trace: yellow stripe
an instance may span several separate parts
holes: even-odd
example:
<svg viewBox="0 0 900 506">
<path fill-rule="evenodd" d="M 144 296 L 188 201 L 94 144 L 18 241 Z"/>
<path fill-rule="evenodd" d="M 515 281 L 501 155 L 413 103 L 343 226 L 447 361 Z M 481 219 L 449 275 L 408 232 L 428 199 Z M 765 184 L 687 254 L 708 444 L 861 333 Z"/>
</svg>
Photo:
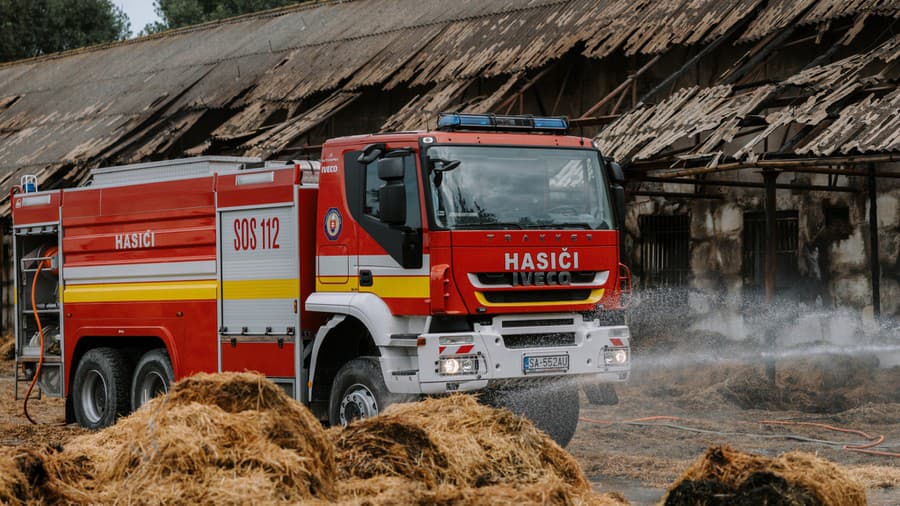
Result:
<svg viewBox="0 0 900 506">
<path fill-rule="evenodd" d="M 384 277 L 374 276 L 373 282 L 373 286 L 365 287 L 360 287 L 360 292 L 369 292 L 374 293 L 384 298 L 428 298 L 430 293 L 430 278 L 427 276 L 410 276 Z"/>
<path fill-rule="evenodd" d="M 269 279 L 267 280 L 232 280 L 223 282 L 223 292 L 225 300 L 270 299 L 276 299 L 299 298 L 299 279 Z"/>
<path fill-rule="evenodd" d="M 63 297 L 65 303 L 102 302 L 151 301 L 190 300 L 211 300 L 216 298 L 217 282 L 213 280 L 203 280 L 199 281 L 189 281 L 105 284 L 69 285 L 65 287 Z"/>
<path fill-rule="evenodd" d="M 354 292 L 373 293 L 383 298 L 428 298 L 430 293 L 430 278 L 426 276 L 373 276 L 373 286 L 359 287 L 358 278 L 350 277 L 345 284 L 334 284 L 343 281 L 344 277 L 327 277 L 321 276 L 317 278 L 316 288 L 317 292 Z"/>
<path fill-rule="evenodd" d="M 542 302 L 526 302 L 504 303 L 492 303 L 487 301 L 482 292 L 476 290 L 475 295 L 480 305 L 487 307 L 517 307 L 540 306 L 557 306 L 579 304 L 594 304 L 598 302 L 602 299 L 604 293 L 604 289 L 596 289 L 591 291 L 589 298 L 585 300 L 577 301 L 564 301 Z"/>
</svg>

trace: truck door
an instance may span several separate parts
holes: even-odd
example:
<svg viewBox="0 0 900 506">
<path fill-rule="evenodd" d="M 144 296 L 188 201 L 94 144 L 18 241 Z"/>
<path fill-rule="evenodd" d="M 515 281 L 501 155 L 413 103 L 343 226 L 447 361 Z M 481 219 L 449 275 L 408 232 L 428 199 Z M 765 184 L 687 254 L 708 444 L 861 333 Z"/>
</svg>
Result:
<svg viewBox="0 0 900 506">
<path fill-rule="evenodd" d="M 295 339 L 299 332 L 299 259 L 296 197 L 288 202 L 241 205 L 234 207 L 223 207 L 223 200 L 228 202 L 227 195 L 218 194 L 219 210 L 219 335 L 219 371 L 259 371 L 281 385 L 294 397 L 300 394 L 298 369 L 299 349 L 295 349 Z M 220 179 L 219 187 L 227 187 L 229 181 Z M 239 183 L 234 191 L 241 192 Z M 240 181 L 240 175 L 230 179 Z"/>
<path fill-rule="evenodd" d="M 379 190 L 389 183 L 379 177 L 377 161 L 362 165 L 356 160 L 360 152 L 351 152 L 344 158 L 347 175 L 347 199 L 351 206 L 351 211 L 360 227 L 357 238 L 358 246 L 358 284 L 360 292 L 372 292 L 384 298 L 403 300 L 424 299 L 429 296 L 428 265 L 423 262 L 421 205 L 419 199 L 418 172 L 415 154 L 403 152 L 396 156 L 403 161 L 403 175 L 390 183 L 404 186 L 406 218 L 404 223 L 390 225 L 383 222 L 379 214 Z"/>
</svg>

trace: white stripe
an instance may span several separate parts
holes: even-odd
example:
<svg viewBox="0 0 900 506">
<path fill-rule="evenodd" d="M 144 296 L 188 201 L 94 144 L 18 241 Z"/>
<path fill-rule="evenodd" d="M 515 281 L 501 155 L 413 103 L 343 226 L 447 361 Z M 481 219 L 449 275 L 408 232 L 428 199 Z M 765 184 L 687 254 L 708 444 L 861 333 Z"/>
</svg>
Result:
<svg viewBox="0 0 900 506">
<path fill-rule="evenodd" d="M 188 281 L 214 278 L 216 274 L 216 263 L 212 260 L 200 261 L 151 263 L 64 267 L 63 274 L 65 282 L 71 285 L 101 283 L 126 282 Z"/>
<path fill-rule="evenodd" d="M 425 254 L 423 258 L 422 267 L 417 269 L 405 269 L 389 255 L 331 255 L 317 257 L 317 275 L 322 276 L 336 275 L 328 273 L 346 272 L 348 266 L 355 277 L 356 268 L 370 270 L 373 275 L 416 276 L 430 276 L 430 255 Z"/>
</svg>

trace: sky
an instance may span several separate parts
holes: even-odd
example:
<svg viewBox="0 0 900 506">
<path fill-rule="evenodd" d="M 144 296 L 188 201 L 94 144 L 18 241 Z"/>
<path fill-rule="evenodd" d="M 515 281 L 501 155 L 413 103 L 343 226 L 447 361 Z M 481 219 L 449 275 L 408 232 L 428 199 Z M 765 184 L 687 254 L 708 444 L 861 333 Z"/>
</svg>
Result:
<svg viewBox="0 0 900 506">
<path fill-rule="evenodd" d="M 135 36 L 146 24 L 159 20 L 159 18 L 154 11 L 153 0 L 113 0 L 113 3 L 117 5 L 123 9 L 130 19 L 131 25 L 132 36 Z"/>
</svg>

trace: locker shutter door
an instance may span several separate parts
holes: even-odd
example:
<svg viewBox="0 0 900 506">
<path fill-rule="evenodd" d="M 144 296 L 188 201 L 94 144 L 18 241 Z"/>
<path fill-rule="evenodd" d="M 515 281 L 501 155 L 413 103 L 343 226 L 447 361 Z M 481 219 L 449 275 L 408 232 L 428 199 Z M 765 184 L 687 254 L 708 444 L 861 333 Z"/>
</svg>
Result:
<svg viewBox="0 0 900 506">
<path fill-rule="evenodd" d="M 295 206 L 286 206 L 222 211 L 220 224 L 221 272 L 222 283 L 220 297 L 223 334 L 263 335 L 267 334 L 282 335 L 294 333 L 298 320 L 297 307 L 299 295 L 299 276 L 296 213 Z"/>
</svg>

